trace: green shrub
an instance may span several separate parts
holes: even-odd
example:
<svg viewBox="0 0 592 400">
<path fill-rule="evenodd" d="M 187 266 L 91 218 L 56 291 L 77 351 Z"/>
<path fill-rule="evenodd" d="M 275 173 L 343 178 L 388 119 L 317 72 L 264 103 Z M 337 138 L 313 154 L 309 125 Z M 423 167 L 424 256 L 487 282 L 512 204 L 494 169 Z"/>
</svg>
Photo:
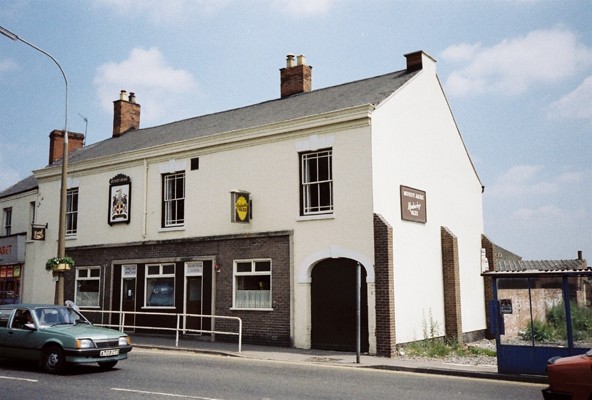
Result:
<svg viewBox="0 0 592 400">
<path fill-rule="evenodd" d="M 538 342 L 552 342 L 556 337 L 556 331 L 554 327 L 550 324 L 539 320 L 533 320 L 532 328 L 528 322 L 526 329 L 519 334 L 521 339 L 529 341 L 533 339 Z"/>
<path fill-rule="evenodd" d="M 532 329 L 532 338 L 531 335 L 531 327 L 529 322 L 520 334 L 521 339 L 530 341 L 533 337 L 535 341 L 546 343 L 561 340 L 565 341 L 567 337 L 567 328 L 565 306 L 562 301 L 549 309 L 546 314 L 546 321 L 533 320 Z M 570 304 L 571 319 L 573 336 L 574 341 L 582 341 L 592 339 L 592 309 L 587 307 L 578 305 L 574 300 Z"/>
</svg>

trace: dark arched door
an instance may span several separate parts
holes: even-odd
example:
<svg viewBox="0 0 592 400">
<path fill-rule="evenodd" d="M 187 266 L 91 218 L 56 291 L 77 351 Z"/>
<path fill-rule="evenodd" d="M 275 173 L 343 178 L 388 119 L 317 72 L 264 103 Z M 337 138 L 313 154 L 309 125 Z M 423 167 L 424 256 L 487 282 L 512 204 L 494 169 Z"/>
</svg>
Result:
<svg viewBox="0 0 592 400">
<path fill-rule="evenodd" d="M 312 347 L 318 349 L 345 351 L 356 351 L 356 274 L 357 262 L 350 259 L 339 258 L 323 260 L 312 269 L 311 302 L 312 324 L 311 341 Z M 368 352 L 368 315 L 366 281 L 366 272 L 362 267 L 361 274 L 361 351 Z"/>
</svg>

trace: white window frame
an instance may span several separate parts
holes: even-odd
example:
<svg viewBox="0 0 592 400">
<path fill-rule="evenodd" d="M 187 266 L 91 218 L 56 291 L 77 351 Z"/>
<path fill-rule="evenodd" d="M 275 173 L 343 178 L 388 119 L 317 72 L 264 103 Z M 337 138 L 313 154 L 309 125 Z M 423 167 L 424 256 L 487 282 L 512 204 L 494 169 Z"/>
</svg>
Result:
<svg viewBox="0 0 592 400">
<path fill-rule="evenodd" d="M 175 275 L 176 267 L 175 263 L 164 263 L 160 264 L 145 264 L 144 295 L 144 301 L 143 299 L 144 308 L 151 308 L 168 309 L 175 308 L 175 299 L 176 295 L 175 290 L 176 284 Z M 149 301 L 154 285 L 149 285 L 149 281 L 153 280 L 164 279 L 168 280 L 172 278 L 172 304 L 164 305 L 148 305 Z M 150 269 L 156 269 L 157 273 L 150 273 Z"/>
<path fill-rule="evenodd" d="M 76 236 L 77 234 L 78 217 L 79 195 L 79 190 L 78 186 L 73 188 L 67 189 L 66 212 L 66 230 L 65 235 L 71 237 Z"/>
<path fill-rule="evenodd" d="M 79 307 L 84 308 L 100 308 L 101 280 L 101 266 L 93 266 L 91 267 L 76 267 L 75 292 L 75 302 Z M 79 287 L 82 285 L 78 283 L 90 281 L 97 281 L 97 287 L 96 304 L 88 304 L 79 298 L 80 294 Z"/>
<path fill-rule="evenodd" d="M 163 228 L 184 226 L 185 216 L 185 184 L 186 178 L 185 171 L 181 171 L 163 175 L 163 191 L 162 195 L 163 211 L 163 216 L 162 224 Z M 181 196 L 177 197 L 177 185 L 182 184 L 182 192 Z M 179 217 L 179 209 L 182 209 L 182 217 Z M 172 189 L 171 190 L 171 185 L 176 185 Z"/>
<path fill-rule="evenodd" d="M 3 226 L 4 234 L 7 236 L 11 234 L 12 228 L 12 207 L 8 207 L 3 209 Z"/>
<path fill-rule="evenodd" d="M 251 310 L 272 310 L 272 259 L 246 259 L 244 260 L 234 260 L 233 265 L 233 305 L 232 309 Z M 239 288 L 238 278 L 246 276 L 255 277 L 257 276 L 268 277 L 269 281 L 269 290 L 241 290 L 242 294 L 239 295 Z M 246 264 L 251 263 L 250 271 L 240 272 L 237 269 L 239 264 Z M 269 264 L 269 270 L 257 271 L 257 263 L 265 264 Z M 250 299 L 244 299 L 242 300 L 238 297 L 250 297 Z M 257 292 L 267 292 L 267 294 L 261 293 L 254 293 Z"/>
<path fill-rule="evenodd" d="M 301 207 L 301 215 L 306 216 L 313 215 L 332 214 L 334 210 L 333 187 L 333 170 L 332 149 L 322 149 L 322 150 L 300 153 L 300 185 Z"/>
</svg>

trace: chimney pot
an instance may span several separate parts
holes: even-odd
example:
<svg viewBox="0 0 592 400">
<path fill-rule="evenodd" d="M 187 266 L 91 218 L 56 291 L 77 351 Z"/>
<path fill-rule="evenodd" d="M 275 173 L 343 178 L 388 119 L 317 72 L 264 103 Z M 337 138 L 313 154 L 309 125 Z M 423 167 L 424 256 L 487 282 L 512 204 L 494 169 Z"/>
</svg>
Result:
<svg viewBox="0 0 592 400">
<path fill-rule="evenodd" d="M 122 100 L 127 101 L 128 99 L 126 90 L 121 90 L 120 93 L 120 100 Z"/>
<path fill-rule="evenodd" d="M 306 65 L 306 59 L 304 55 L 299 55 L 297 58 L 297 65 Z"/>
<path fill-rule="evenodd" d="M 286 66 L 287 68 L 291 68 L 295 66 L 294 54 L 288 54 L 287 57 L 286 62 Z"/>
<path fill-rule="evenodd" d="M 129 97 L 129 102 L 133 103 L 137 102 L 135 100 L 135 94 L 134 92 L 130 92 Z"/>
<path fill-rule="evenodd" d="M 578 257 L 577 259 L 580 260 L 584 259 L 583 258 L 583 253 L 580 249 L 577 253 Z"/>
</svg>

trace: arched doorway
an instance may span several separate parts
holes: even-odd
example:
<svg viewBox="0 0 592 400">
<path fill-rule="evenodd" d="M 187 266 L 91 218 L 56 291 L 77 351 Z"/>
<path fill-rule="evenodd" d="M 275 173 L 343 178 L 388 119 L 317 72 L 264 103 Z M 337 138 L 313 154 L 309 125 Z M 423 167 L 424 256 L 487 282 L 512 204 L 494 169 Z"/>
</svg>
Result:
<svg viewBox="0 0 592 400">
<path fill-rule="evenodd" d="M 311 344 L 313 348 L 319 349 L 345 351 L 356 351 L 356 275 L 357 261 L 344 258 L 322 260 L 312 269 L 311 300 Z M 361 274 L 361 351 L 367 352 L 369 347 L 368 340 L 368 317 L 366 271 L 362 267 Z"/>
</svg>

